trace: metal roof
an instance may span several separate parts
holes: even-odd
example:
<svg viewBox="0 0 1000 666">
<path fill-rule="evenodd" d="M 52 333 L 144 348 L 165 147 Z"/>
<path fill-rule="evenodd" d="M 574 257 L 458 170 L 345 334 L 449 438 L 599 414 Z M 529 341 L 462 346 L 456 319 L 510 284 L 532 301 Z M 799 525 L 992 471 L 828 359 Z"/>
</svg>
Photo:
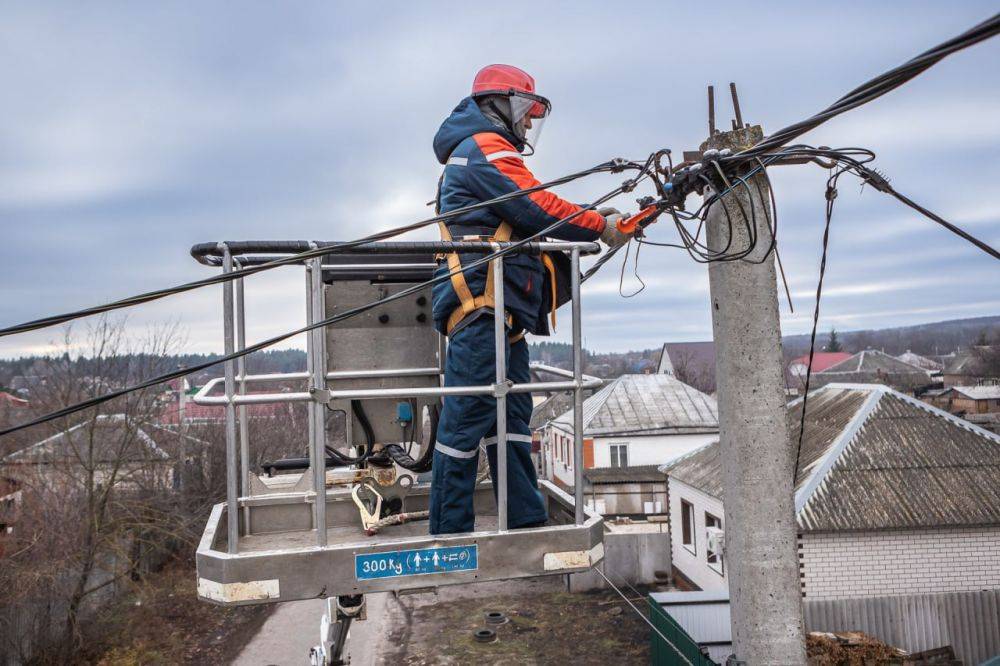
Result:
<svg viewBox="0 0 1000 666">
<path fill-rule="evenodd" d="M 996 353 L 996 346 L 977 346 L 977 347 L 959 351 L 945 359 L 944 374 L 955 375 L 984 376 L 991 374 L 984 361 L 986 356 Z"/>
<path fill-rule="evenodd" d="M 529 424 L 529 428 L 533 431 L 546 425 L 551 420 L 564 413 L 566 409 L 571 408 L 573 403 L 573 397 L 572 393 L 554 393 L 533 407 L 532 415 Z"/>
<path fill-rule="evenodd" d="M 888 384 L 904 388 L 915 388 L 929 384 L 931 380 L 928 371 L 900 360 L 886 353 L 876 350 L 865 350 L 854 355 L 848 359 L 819 372 L 813 374 L 813 380 L 818 387 L 831 382 L 870 383 Z"/>
<path fill-rule="evenodd" d="M 720 450 L 718 439 L 689 453 L 665 465 L 659 467 L 660 472 L 717 498 L 722 498 L 723 489 L 719 454 Z"/>
<path fill-rule="evenodd" d="M 1000 385 L 984 385 L 980 386 L 955 386 L 946 390 L 954 391 L 961 394 L 966 397 L 975 400 L 991 400 L 1000 399 Z"/>
<path fill-rule="evenodd" d="M 795 484 L 798 527 L 805 531 L 870 529 L 1000 524 L 1000 437 L 921 401 L 881 385 L 831 384 L 809 394 L 806 427 Z M 718 443 L 714 443 L 662 468 L 673 478 L 721 499 L 722 493 Z M 791 445 L 797 443 L 801 399 L 789 406 Z"/>
<path fill-rule="evenodd" d="M 715 399 L 666 374 L 630 374 L 619 377 L 585 400 L 583 406 L 583 424 L 585 436 L 686 434 L 718 432 L 718 413 Z M 557 427 L 568 432 L 573 432 L 573 410 L 570 409 L 552 423 Z"/>
<path fill-rule="evenodd" d="M 938 361 L 932 359 L 912 352 L 909 350 L 895 358 L 909 364 L 922 368 L 929 371 L 941 371 L 944 365 Z"/>
</svg>

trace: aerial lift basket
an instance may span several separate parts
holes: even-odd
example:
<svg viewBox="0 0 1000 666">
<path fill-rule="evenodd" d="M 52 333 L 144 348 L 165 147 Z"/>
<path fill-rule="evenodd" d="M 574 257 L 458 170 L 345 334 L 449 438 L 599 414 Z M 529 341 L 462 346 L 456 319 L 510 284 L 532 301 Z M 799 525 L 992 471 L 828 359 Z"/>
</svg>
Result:
<svg viewBox="0 0 1000 666">
<path fill-rule="evenodd" d="M 443 387 L 444 338 L 432 327 L 430 286 L 393 300 L 395 294 L 430 280 L 436 267 L 435 254 L 456 248 L 445 242 L 394 243 L 372 243 L 298 262 L 305 265 L 307 322 L 320 321 L 368 303 L 386 300 L 382 305 L 308 333 L 306 372 L 248 375 L 242 362 L 227 362 L 224 376 L 210 381 L 192 398 L 196 404 L 224 406 L 226 417 L 227 499 L 214 507 L 196 553 L 199 597 L 225 606 L 419 589 L 444 585 L 586 571 L 603 558 L 603 520 L 583 504 L 582 465 L 577 463 L 574 496 L 543 479 L 538 484 L 549 508 L 549 523 L 539 528 L 507 529 L 505 489 L 501 482 L 495 495 L 490 482 L 479 482 L 475 491 L 476 525 L 473 533 L 432 536 L 425 520 L 405 520 L 428 509 L 431 475 L 408 469 L 379 451 L 395 443 L 397 453 L 408 447 L 412 464 L 434 446 L 433 425 L 443 395 L 476 394 L 496 396 L 498 409 L 498 479 L 506 478 L 505 396 L 511 392 L 573 391 L 576 409 L 575 460 L 582 462 L 582 392 L 600 386 L 600 380 L 582 374 L 579 293 L 579 256 L 598 250 L 594 243 L 537 242 L 517 248 L 519 252 L 566 252 L 573 266 L 573 371 L 535 367 L 561 376 L 558 381 L 512 384 L 504 381 L 503 354 L 498 354 L 497 382 L 489 386 Z M 272 403 L 306 403 L 308 412 L 308 457 L 250 466 L 254 442 L 249 442 L 248 406 Z M 229 272 L 334 243 L 294 241 L 200 243 L 191 252 L 202 263 Z M 245 347 L 243 278 L 224 282 L 224 339 L 227 352 Z M 337 466 L 327 447 L 349 457 L 370 449 L 374 456 L 361 463 Z M 463 243 L 462 252 L 488 253 L 506 244 Z M 491 263 L 495 284 L 503 284 L 503 261 Z M 502 290 L 497 290 L 497 310 L 502 312 Z M 502 319 L 496 324 L 503 344 Z"/>
</svg>

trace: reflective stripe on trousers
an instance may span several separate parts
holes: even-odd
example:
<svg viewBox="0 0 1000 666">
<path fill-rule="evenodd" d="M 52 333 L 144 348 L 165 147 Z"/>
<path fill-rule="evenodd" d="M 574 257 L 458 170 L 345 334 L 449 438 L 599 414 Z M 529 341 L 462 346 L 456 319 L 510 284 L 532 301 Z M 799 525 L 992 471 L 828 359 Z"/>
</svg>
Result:
<svg viewBox="0 0 1000 666">
<path fill-rule="evenodd" d="M 473 501 L 480 445 L 485 444 L 492 478 L 496 480 L 496 400 L 491 396 L 445 396 L 434 454 L 430 507 L 430 530 L 433 535 L 474 531 Z M 508 527 L 515 528 L 545 521 L 547 516 L 544 500 L 537 488 L 537 479 L 531 453 L 530 419 L 532 410 L 531 396 L 527 393 L 508 393 L 507 398 L 507 426 Z M 445 386 L 489 385 L 495 382 L 494 322 L 492 317 L 480 317 L 450 337 L 446 359 Z M 512 344 L 506 342 L 508 378 L 517 384 L 530 382 L 527 344 L 523 339 Z"/>
</svg>

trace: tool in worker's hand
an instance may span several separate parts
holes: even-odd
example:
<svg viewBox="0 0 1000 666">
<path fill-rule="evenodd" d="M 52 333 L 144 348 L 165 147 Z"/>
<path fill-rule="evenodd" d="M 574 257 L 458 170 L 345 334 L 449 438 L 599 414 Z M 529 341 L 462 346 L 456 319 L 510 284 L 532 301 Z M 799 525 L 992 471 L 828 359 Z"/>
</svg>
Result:
<svg viewBox="0 0 1000 666">
<path fill-rule="evenodd" d="M 618 230 L 625 234 L 631 235 L 635 234 L 637 227 L 642 224 L 643 227 L 652 222 L 649 218 L 655 214 L 658 209 L 656 205 L 651 205 L 644 208 L 637 213 L 618 220 L 616 225 Z M 641 223 L 650 220 L 645 224 Z"/>
<path fill-rule="evenodd" d="M 645 197 L 637 201 L 642 208 L 635 215 L 627 215 L 618 220 L 616 226 L 619 231 L 628 235 L 642 235 L 642 230 L 654 222 L 665 209 L 667 205 L 666 199 L 655 200 L 651 197 Z M 665 183 L 663 192 L 668 193 L 673 189 L 671 183 Z"/>
</svg>

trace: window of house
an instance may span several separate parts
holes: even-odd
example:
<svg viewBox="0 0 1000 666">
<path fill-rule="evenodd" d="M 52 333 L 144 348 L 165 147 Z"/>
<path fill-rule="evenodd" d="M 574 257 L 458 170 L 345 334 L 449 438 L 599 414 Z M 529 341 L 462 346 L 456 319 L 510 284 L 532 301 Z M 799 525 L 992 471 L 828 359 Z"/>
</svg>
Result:
<svg viewBox="0 0 1000 666">
<path fill-rule="evenodd" d="M 695 537 L 695 514 L 693 505 L 681 499 L 681 515 L 682 537 L 682 544 L 693 553 L 696 552 Z"/>
<path fill-rule="evenodd" d="M 707 548 L 706 546 L 706 560 L 710 567 L 721 574 L 723 571 L 723 556 L 720 547 L 717 551 L 713 546 L 714 544 L 711 536 L 714 528 L 720 530 L 723 528 L 722 520 L 706 511 L 705 515 L 706 535 Z"/>
<path fill-rule="evenodd" d="M 628 443 L 612 443 L 610 446 L 610 463 L 611 467 L 628 467 Z"/>
</svg>

